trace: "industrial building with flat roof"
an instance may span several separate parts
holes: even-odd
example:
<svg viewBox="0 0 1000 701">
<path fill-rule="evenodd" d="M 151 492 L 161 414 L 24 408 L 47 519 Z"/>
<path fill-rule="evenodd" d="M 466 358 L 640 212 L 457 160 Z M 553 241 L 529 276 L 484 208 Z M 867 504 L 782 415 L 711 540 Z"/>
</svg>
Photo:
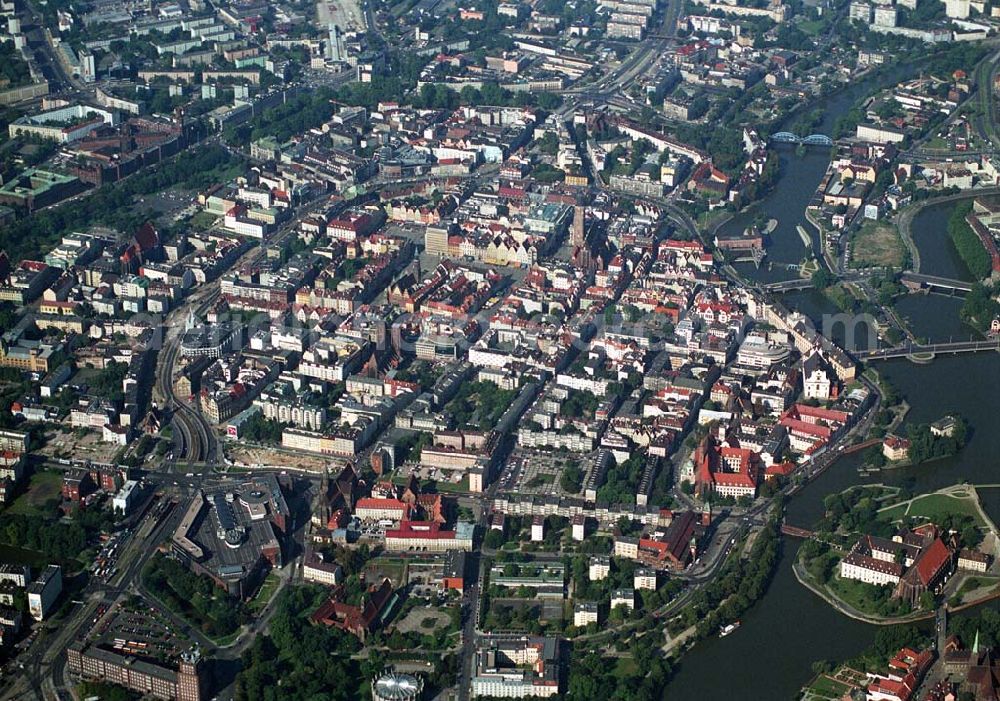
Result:
<svg viewBox="0 0 1000 701">
<path fill-rule="evenodd" d="M 50 171 L 37 168 L 28 168 L 9 180 L 0 187 L 0 203 L 24 208 L 31 211 L 50 205 L 77 194 L 85 190 L 85 185 L 75 176 Z"/>
<path fill-rule="evenodd" d="M 245 481 L 234 480 L 199 491 L 192 499 L 171 540 L 174 550 L 193 571 L 207 575 L 230 594 L 243 598 L 255 588 L 268 568 L 283 566 L 282 545 L 289 523 L 290 513 L 277 480 L 273 474 L 262 474 Z"/>
</svg>

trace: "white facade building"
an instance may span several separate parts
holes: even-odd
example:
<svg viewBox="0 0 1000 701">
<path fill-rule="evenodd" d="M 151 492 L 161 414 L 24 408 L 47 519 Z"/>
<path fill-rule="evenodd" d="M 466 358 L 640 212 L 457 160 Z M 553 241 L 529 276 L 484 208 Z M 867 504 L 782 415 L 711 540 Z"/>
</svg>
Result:
<svg viewBox="0 0 1000 701">
<path fill-rule="evenodd" d="M 576 604 L 574 608 L 574 625 L 578 627 L 582 627 L 592 623 L 598 623 L 598 607 L 596 603 L 585 602 Z"/>
<path fill-rule="evenodd" d="M 28 586 L 27 593 L 29 612 L 35 620 L 42 621 L 49 612 L 62 591 L 62 579 L 61 568 L 57 565 L 49 565 L 42 573 L 39 578 Z"/>
</svg>

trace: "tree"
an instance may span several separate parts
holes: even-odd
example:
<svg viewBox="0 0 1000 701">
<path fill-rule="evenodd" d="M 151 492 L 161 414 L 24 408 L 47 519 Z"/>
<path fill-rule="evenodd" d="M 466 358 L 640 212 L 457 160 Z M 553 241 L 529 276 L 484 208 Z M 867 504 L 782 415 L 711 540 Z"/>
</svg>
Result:
<svg viewBox="0 0 1000 701">
<path fill-rule="evenodd" d="M 564 468 L 560 476 L 560 487 L 566 492 L 575 494 L 579 492 L 582 485 L 583 473 L 577 465 L 570 465 Z"/>
<path fill-rule="evenodd" d="M 1000 303 L 995 298 L 997 287 L 991 287 L 977 282 L 965 297 L 960 314 L 962 320 L 982 331 L 986 331 L 989 327 L 992 320 L 1000 315 Z"/>
<path fill-rule="evenodd" d="M 948 222 L 948 233 L 957 251 L 971 273 L 980 280 L 990 275 L 991 265 L 990 257 L 979 237 L 966 221 L 966 216 L 971 212 L 972 202 L 963 202 L 956 206 Z"/>
<path fill-rule="evenodd" d="M 537 94 L 536 98 L 538 107 L 549 112 L 556 109 L 562 104 L 562 96 L 556 94 L 545 92 Z"/>
<path fill-rule="evenodd" d="M 829 287 L 836 282 L 836 277 L 827 270 L 821 267 L 814 272 L 811 277 L 811 282 L 816 288 L 821 290 Z"/>
<path fill-rule="evenodd" d="M 504 544 L 504 537 L 501 531 L 497 529 L 490 529 L 486 534 L 484 538 L 484 545 L 491 549 L 498 549 Z"/>
</svg>

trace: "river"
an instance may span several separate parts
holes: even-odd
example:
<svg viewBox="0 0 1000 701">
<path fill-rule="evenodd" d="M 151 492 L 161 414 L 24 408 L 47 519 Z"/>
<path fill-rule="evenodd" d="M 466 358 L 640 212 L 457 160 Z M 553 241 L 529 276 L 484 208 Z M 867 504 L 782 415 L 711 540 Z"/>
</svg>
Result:
<svg viewBox="0 0 1000 701">
<path fill-rule="evenodd" d="M 775 188 L 761 201 L 722 226 L 719 233 L 724 236 L 738 235 L 761 213 L 778 221 L 778 227 L 771 233 L 765 263 L 758 269 L 751 263 L 739 263 L 733 266 L 745 276 L 765 283 L 795 278 L 797 273 L 779 265 L 768 266 L 768 262 L 797 264 L 805 258 L 807 251 L 796 229 L 796 225 L 802 225 L 812 238 L 812 254 L 819 251 L 818 233 L 804 218 L 805 209 L 813 196 L 830 162 L 830 149 L 826 147 L 809 147 L 804 155 L 798 156 L 793 146 L 779 146 L 780 164 L 780 179 Z M 819 101 L 815 106 L 824 110 L 824 115 L 815 132 L 831 136 L 836 121 L 850 109 L 854 102 L 879 85 L 899 82 L 904 69 L 881 72 L 875 77 L 862 81 Z"/>
<path fill-rule="evenodd" d="M 800 687 L 812 678 L 811 663 L 823 659 L 837 661 L 856 655 L 871 644 L 877 628 L 842 616 L 796 581 L 791 567 L 800 543 L 786 538 L 775 576 L 766 594 L 743 619 L 741 628 L 726 638 L 703 641 L 681 658 L 677 672 L 664 691 L 663 698 L 708 701 L 739 699 L 768 701 L 795 698 Z M 856 484 L 880 482 L 904 485 L 915 491 L 933 490 L 959 482 L 1000 483 L 1000 415 L 997 411 L 1000 392 L 1000 354 L 992 353 L 937 358 L 931 365 L 916 365 L 901 359 L 877 365 L 911 406 L 906 423 L 930 422 L 952 411 L 962 414 L 972 426 L 972 435 L 964 450 L 956 457 L 922 466 L 887 471 L 863 478 L 857 472 L 860 454 L 843 457 L 787 504 L 788 523 L 810 528 L 823 514 L 823 497 Z M 771 260 L 796 263 L 803 255 L 803 245 L 794 228 L 826 169 L 829 154 L 815 149 L 803 157 L 782 150 L 782 176 L 773 192 L 758 207 L 780 221 L 768 252 Z M 969 276 L 945 234 L 950 205 L 931 206 L 913 220 L 913 234 L 921 252 L 922 272 L 962 279 Z M 917 335 L 942 340 L 964 338 L 974 332 L 957 318 L 962 299 L 939 296 L 914 296 L 900 300 L 896 307 L 909 321 Z M 815 321 L 837 309 L 823 294 L 808 291 L 785 295 L 785 302 Z M 858 84 L 828 101 L 826 117 L 817 132 L 828 133 L 837 117 L 872 85 Z M 765 282 L 794 276 L 783 268 L 755 270 L 752 265 L 740 265 L 742 273 Z M 981 491 L 984 508 L 995 521 L 1000 520 L 1000 488 Z M 744 228 L 755 214 L 749 212 L 727 225 L 728 232 Z"/>
<path fill-rule="evenodd" d="M 948 221 L 958 202 L 947 202 L 925 206 L 914 218 L 912 224 L 913 239 L 920 252 L 921 263 L 920 273 L 967 281 L 972 281 L 973 277 L 952 243 L 947 231 Z"/>
</svg>

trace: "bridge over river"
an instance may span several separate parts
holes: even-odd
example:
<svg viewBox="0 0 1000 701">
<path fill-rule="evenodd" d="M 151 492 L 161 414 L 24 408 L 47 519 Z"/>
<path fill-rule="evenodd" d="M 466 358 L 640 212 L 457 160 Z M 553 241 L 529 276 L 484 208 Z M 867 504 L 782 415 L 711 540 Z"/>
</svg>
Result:
<svg viewBox="0 0 1000 701">
<path fill-rule="evenodd" d="M 974 283 L 965 281 L 911 272 L 905 272 L 901 277 L 901 281 L 905 284 L 930 289 L 935 288 L 952 292 L 957 291 L 970 292 Z"/>
<path fill-rule="evenodd" d="M 919 290 L 957 292 L 970 292 L 974 283 L 961 280 L 911 272 L 905 272 L 900 276 L 900 280 L 911 289 Z M 776 293 L 808 289 L 814 287 L 812 280 L 807 278 L 797 278 L 760 285 L 763 290 Z M 866 273 L 852 273 L 839 277 L 840 281 L 849 283 L 858 282 L 864 279 Z"/>
<path fill-rule="evenodd" d="M 1000 352 L 1000 338 L 992 338 L 987 340 L 940 343 L 921 345 L 911 343 L 895 347 L 861 351 L 854 352 L 855 357 L 859 360 L 867 361 L 884 360 L 896 358 L 909 358 L 917 362 L 930 362 L 937 355 L 982 352 L 987 351 Z"/>
<path fill-rule="evenodd" d="M 803 137 L 801 137 L 793 133 L 782 131 L 771 135 L 769 140 L 780 143 L 789 143 L 820 146 L 832 146 L 834 142 L 829 136 L 822 134 L 813 134 Z"/>
</svg>

